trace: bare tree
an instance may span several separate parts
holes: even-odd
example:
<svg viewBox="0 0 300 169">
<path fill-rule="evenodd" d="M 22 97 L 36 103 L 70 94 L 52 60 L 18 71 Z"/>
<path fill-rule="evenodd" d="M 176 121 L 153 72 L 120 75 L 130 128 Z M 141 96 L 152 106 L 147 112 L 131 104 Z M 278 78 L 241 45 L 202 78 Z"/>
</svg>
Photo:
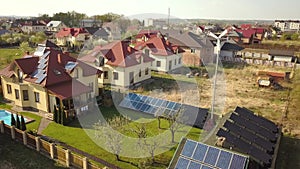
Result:
<svg viewBox="0 0 300 169">
<path fill-rule="evenodd" d="M 171 142 L 174 143 L 175 143 L 175 134 L 178 130 L 184 126 L 184 123 L 185 119 L 183 115 L 183 109 L 180 109 L 176 114 L 171 116 L 169 115 L 168 119 L 167 117 L 169 124 L 169 129 L 171 133 Z"/>
</svg>

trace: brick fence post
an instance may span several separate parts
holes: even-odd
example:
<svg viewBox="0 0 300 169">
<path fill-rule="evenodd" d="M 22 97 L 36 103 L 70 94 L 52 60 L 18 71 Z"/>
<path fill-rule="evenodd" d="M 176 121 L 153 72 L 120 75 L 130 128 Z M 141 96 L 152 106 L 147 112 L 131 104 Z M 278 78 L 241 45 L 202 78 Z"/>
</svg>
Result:
<svg viewBox="0 0 300 169">
<path fill-rule="evenodd" d="M 54 144 L 52 143 L 50 143 L 50 155 L 53 160 L 54 158 Z"/>
<path fill-rule="evenodd" d="M 11 126 L 11 135 L 12 139 L 15 139 L 15 126 Z"/>
<path fill-rule="evenodd" d="M 22 132 L 23 138 L 23 144 L 26 145 L 27 145 L 27 135 L 26 131 L 24 131 Z"/>
<path fill-rule="evenodd" d="M 4 121 L 2 119 L 0 122 L 0 131 L 3 135 L 4 131 Z"/>
<path fill-rule="evenodd" d="M 39 137 L 35 137 L 36 147 L 36 149 L 39 153 L 40 149 L 40 138 Z"/>
<path fill-rule="evenodd" d="M 88 164 L 87 157 L 83 157 L 82 161 L 83 163 L 83 169 L 88 169 Z"/>
<path fill-rule="evenodd" d="M 68 167 L 70 167 L 70 151 L 68 149 L 66 150 L 65 151 L 66 165 Z"/>
</svg>

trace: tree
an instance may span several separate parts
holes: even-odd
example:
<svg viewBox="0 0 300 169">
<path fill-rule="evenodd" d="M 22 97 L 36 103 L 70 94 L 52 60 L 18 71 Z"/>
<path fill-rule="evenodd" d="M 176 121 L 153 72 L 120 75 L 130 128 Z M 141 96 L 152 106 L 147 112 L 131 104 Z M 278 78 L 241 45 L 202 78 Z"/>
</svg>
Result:
<svg viewBox="0 0 300 169">
<path fill-rule="evenodd" d="M 62 109 L 61 112 L 61 123 L 62 125 L 66 125 L 66 119 L 67 121 L 66 117 L 66 113 L 64 109 Z"/>
<path fill-rule="evenodd" d="M 299 34 L 297 33 L 295 33 L 291 35 L 291 40 L 294 40 L 295 41 L 299 39 Z"/>
<path fill-rule="evenodd" d="M 100 139 L 105 140 L 105 145 L 108 150 L 112 153 L 116 155 L 116 158 L 119 162 L 120 160 L 120 154 L 122 150 L 122 136 L 120 133 L 116 132 L 110 128 L 109 124 L 107 123 L 106 123 L 99 122 L 94 124 L 94 127 L 97 132 L 95 132 L 95 135 L 96 139 Z"/>
<path fill-rule="evenodd" d="M 183 116 L 183 109 L 180 109 L 176 115 L 167 117 L 169 124 L 169 129 L 171 133 L 171 142 L 174 143 L 175 143 L 175 134 L 178 130 L 184 126 L 184 124 L 183 124 L 185 120 Z"/>
<path fill-rule="evenodd" d="M 290 40 L 291 38 L 291 34 L 287 33 L 283 33 L 281 37 L 281 40 L 284 40 L 282 41 L 286 40 Z"/>
<path fill-rule="evenodd" d="M 13 114 L 11 114 L 11 126 L 15 126 L 16 125 L 16 121 Z"/>
<path fill-rule="evenodd" d="M 19 47 L 23 53 L 27 53 L 26 52 L 31 50 L 31 49 L 28 42 L 22 42 Z"/>
<path fill-rule="evenodd" d="M 18 114 L 16 116 L 16 128 L 19 129 L 20 129 L 21 125 L 20 127 L 20 120 Z"/>
<path fill-rule="evenodd" d="M 20 129 L 23 131 L 27 130 L 26 129 L 26 125 L 23 115 L 21 115 L 21 124 Z"/>
<path fill-rule="evenodd" d="M 54 107 L 53 118 L 54 122 L 58 123 L 58 113 L 56 105 L 54 105 Z"/>
</svg>

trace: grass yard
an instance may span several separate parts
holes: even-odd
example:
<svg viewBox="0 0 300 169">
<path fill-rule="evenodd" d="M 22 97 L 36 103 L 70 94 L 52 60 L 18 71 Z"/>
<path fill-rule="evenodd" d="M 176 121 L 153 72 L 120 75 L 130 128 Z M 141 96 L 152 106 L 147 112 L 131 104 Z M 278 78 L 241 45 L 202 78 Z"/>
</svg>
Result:
<svg viewBox="0 0 300 169">
<path fill-rule="evenodd" d="M 105 160 L 118 166 L 122 168 L 136 168 L 149 159 L 143 158 L 142 159 L 134 158 L 121 157 L 121 161 L 117 161 L 115 155 L 108 152 L 97 145 L 80 126 L 79 121 L 74 121 L 68 126 L 62 126 L 55 123 L 51 123 L 42 133 L 46 135 L 59 140 L 72 146 Z M 155 157 L 155 164 L 147 167 L 151 168 L 166 168 L 168 165 L 176 149 L 175 146 L 168 151 Z M 168 129 L 158 129 L 158 119 L 150 122 L 146 123 L 147 133 L 148 136 L 153 136 Z M 118 131 L 125 135 L 132 137 L 137 137 L 136 135 L 129 131 L 132 127 L 133 129 L 137 123 L 136 122 L 132 122 L 121 127 Z M 111 108 L 104 107 L 100 110 L 106 118 L 110 118 L 114 115 L 118 115 L 119 114 L 118 110 L 113 107 Z M 201 133 L 201 129 L 192 128 L 189 133 L 187 137 L 198 141 Z M 92 126 L 97 120 L 91 112 L 89 115 L 84 116 L 84 120 L 88 121 Z M 162 128 L 167 128 L 168 124 L 164 119 L 162 122 Z M 144 120 L 145 121 L 150 120 L 148 119 L 136 117 L 136 120 L 140 121 Z M 91 128 L 92 129 L 88 129 L 88 133 L 92 135 L 95 131 Z M 128 109 L 126 113 L 131 113 Z"/>
<path fill-rule="evenodd" d="M 34 169 L 32 168 L 39 169 L 60 169 L 64 168 L 54 161 L 47 158 L 42 155 L 41 155 L 34 150 L 28 148 L 23 145 L 22 144 L 11 140 L 11 138 L 6 135 L 0 134 L 0 143 L 1 141 L 0 148 L 0 162 L 1 164 L 0 168 L 3 169 Z"/>
<path fill-rule="evenodd" d="M 22 116 L 27 117 L 33 119 L 34 119 L 34 121 L 27 124 L 26 125 L 27 131 L 37 131 L 40 124 L 40 122 L 42 118 L 41 116 L 31 113 L 27 112 L 19 112 L 19 114 L 24 115 Z"/>
<path fill-rule="evenodd" d="M 0 69 L 2 69 L 12 62 L 13 60 L 17 58 L 21 58 L 24 54 L 23 53 L 20 49 L 16 48 L 0 48 Z"/>
</svg>

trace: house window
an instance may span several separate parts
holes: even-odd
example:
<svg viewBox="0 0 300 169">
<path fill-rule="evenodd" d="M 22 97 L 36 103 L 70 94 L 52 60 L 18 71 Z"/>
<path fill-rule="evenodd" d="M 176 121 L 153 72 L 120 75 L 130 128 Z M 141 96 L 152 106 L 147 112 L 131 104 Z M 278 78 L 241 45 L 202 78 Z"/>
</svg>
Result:
<svg viewBox="0 0 300 169">
<path fill-rule="evenodd" d="M 161 61 L 157 61 L 156 64 L 157 67 L 160 67 L 161 65 Z"/>
<path fill-rule="evenodd" d="M 19 97 L 19 90 L 17 89 L 15 89 L 15 98 L 18 99 L 19 99 L 20 95 Z"/>
<path fill-rule="evenodd" d="M 23 90 L 23 99 L 24 101 L 28 101 L 29 100 L 28 91 L 29 90 Z"/>
<path fill-rule="evenodd" d="M 139 72 L 139 77 L 141 77 L 142 73 L 140 69 Z"/>
<path fill-rule="evenodd" d="M 191 53 L 195 53 L 195 49 L 191 48 Z"/>
<path fill-rule="evenodd" d="M 104 74 L 104 79 L 108 79 L 108 71 L 104 71 L 103 76 Z"/>
<path fill-rule="evenodd" d="M 149 69 L 147 67 L 145 70 L 145 75 L 148 75 L 149 73 Z"/>
<path fill-rule="evenodd" d="M 181 64 L 181 58 L 178 59 L 178 64 Z"/>
<path fill-rule="evenodd" d="M 145 52 L 146 56 L 149 56 L 149 49 L 145 49 Z"/>
<path fill-rule="evenodd" d="M 114 80 L 118 80 L 118 72 L 113 72 L 113 76 Z"/>
<path fill-rule="evenodd" d="M 40 96 L 38 92 L 34 92 L 35 100 L 35 102 L 40 102 Z"/>
<path fill-rule="evenodd" d="M 7 93 L 10 94 L 12 93 L 11 85 L 7 84 Z"/>
<path fill-rule="evenodd" d="M 76 80 L 79 76 L 79 74 L 78 69 L 74 69 L 74 78 L 76 78 Z"/>
<path fill-rule="evenodd" d="M 174 63 L 175 66 L 177 64 L 177 60 L 175 58 Z"/>
<path fill-rule="evenodd" d="M 92 81 L 91 84 L 90 82 L 88 86 L 91 87 L 92 91 L 94 91 L 94 83 Z"/>
</svg>

